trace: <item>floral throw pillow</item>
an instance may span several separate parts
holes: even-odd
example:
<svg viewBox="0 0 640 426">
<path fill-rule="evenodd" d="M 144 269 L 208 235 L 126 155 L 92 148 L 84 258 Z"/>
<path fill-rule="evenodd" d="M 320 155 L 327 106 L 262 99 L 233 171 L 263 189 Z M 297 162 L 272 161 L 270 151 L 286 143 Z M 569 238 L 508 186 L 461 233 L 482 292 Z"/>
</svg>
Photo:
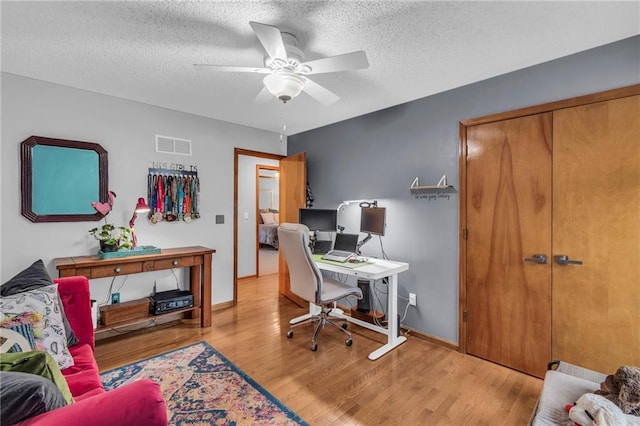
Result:
<svg viewBox="0 0 640 426">
<path fill-rule="evenodd" d="M 14 316 L 29 312 L 35 312 L 42 315 L 43 325 L 41 333 L 37 332 L 34 325 L 35 347 L 41 347 L 54 358 L 60 369 L 64 369 L 73 366 L 74 362 L 67 346 L 67 340 L 61 313 L 59 308 L 60 304 L 56 284 L 13 295 L 2 297 L 0 301 L 0 311 L 6 316 Z"/>
<path fill-rule="evenodd" d="M 40 259 L 13 277 L 8 281 L 0 285 L 0 297 L 4 297 L 46 286 L 51 286 L 53 282 L 42 260 Z M 60 309 L 65 327 L 65 333 L 67 336 L 67 346 L 70 347 L 75 345 L 79 342 L 66 317 L 63 307 L 61 302 Z"/>
<path fill-rule="evenodd" d="M 42 315 L 41 315 L 36 312 L 24 312 L 18 315 L 8 316 L 0 321 L 0 327 L 5 328 L 19 333 L 30 343 L 30 349 L 44 350 L 44 346 L 40 343 L 36 343 L 36 337 L 41 338 L 43 337 L 43 331 L 44 323 Z M 18 345 L 14 345 L 9 352 L 16 352 L 20 351 Z"/>
</svg>

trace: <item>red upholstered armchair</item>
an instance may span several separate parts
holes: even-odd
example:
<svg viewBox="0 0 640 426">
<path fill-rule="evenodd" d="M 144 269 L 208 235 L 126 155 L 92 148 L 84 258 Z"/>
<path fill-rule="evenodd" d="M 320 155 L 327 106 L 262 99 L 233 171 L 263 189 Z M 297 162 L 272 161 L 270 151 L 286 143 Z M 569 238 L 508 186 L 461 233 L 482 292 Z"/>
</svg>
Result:
<svg viewBox="0 0 640 426">
<path fill-rule="evenodd" d="M 94 355 L 95 343 L 91 313 L 89 283 L 86 277 L 67 277 L 53 280 L 58 284 L 58 290 L 68 320 L 80 343 L 69 348 L 74 360 L 74 366 L 62 370 L 75 402 L 66 406 L 37 416 L 20 423 L 20 425 L 82 426 L 143 425 L 148 426 L 167 425 L 167 410 L 158 384 L 148 379 L 140 380 L 107 392 L 103 389 Z"/>
</svg>

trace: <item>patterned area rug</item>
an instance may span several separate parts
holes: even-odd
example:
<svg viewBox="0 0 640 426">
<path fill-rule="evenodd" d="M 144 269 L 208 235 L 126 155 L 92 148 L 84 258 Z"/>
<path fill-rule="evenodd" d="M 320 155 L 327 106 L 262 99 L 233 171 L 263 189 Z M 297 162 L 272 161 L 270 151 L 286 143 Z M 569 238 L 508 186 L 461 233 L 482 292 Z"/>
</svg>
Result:
<svg viewBox="0 0 640 426">
<path fill-rule="evenodd" d="M 304 421 L 237 367 L 204 341 L 103 373 L 101 378 L 106 390 L 110 390 L 132 381 L 143 378 L 150 378 L 161 384 L 162 392 L 168 408 L 170 425 L 308 425 Z"/>
</svg>

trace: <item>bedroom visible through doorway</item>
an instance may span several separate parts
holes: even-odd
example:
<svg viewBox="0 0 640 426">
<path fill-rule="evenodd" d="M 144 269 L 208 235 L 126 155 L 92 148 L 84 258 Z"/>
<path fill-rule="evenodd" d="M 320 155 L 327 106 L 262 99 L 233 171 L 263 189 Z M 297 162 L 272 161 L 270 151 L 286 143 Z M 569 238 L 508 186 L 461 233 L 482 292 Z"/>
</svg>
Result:
<svg viewBox="0 0 640 426">
<path fill-rule="evenodd" d="M 278 246 L 277 227 L 280 223 L 279 216 L 279 166 L 259 164 L 256 167 L 256 205 L 258 210 L 256 214 L 257 228 L 257 252 L 256 256 L 257 264 L 256 266 L 257 276 L 261 276 L 278 273 Z"/>
</svg>

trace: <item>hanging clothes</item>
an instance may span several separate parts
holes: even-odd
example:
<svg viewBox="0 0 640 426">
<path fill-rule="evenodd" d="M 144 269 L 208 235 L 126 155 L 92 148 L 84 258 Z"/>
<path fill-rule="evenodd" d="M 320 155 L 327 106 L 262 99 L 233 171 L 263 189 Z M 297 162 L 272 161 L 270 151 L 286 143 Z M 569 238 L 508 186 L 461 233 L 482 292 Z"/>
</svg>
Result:
<svg viewBox="0 0 640 426">
<path fill-rule="evenodd" d="M 164 179 L 162 175 L 159 175 L 157 181 L 157 212 L 162 213 L 163 213 L 164 209 Z"/>
<path fill-rule="evenodd" d="M 313 205 L 315 199 L 314 198 L 312 194 L 311 188 L 308 182 L 306 184 L 306 208 L 311 208 Z"/>
<path fill-rule="evenodd" d="M 147 179 L 147 201 L 151 208 L 149 216 L 153 224 L 164 220 L 169 221 L 183 220 L 187 222 L 200 216 L 199 206 L 200 202 L 200 182 L 196 171 L 186 171 L 149 168 Z"/>
</svg>

